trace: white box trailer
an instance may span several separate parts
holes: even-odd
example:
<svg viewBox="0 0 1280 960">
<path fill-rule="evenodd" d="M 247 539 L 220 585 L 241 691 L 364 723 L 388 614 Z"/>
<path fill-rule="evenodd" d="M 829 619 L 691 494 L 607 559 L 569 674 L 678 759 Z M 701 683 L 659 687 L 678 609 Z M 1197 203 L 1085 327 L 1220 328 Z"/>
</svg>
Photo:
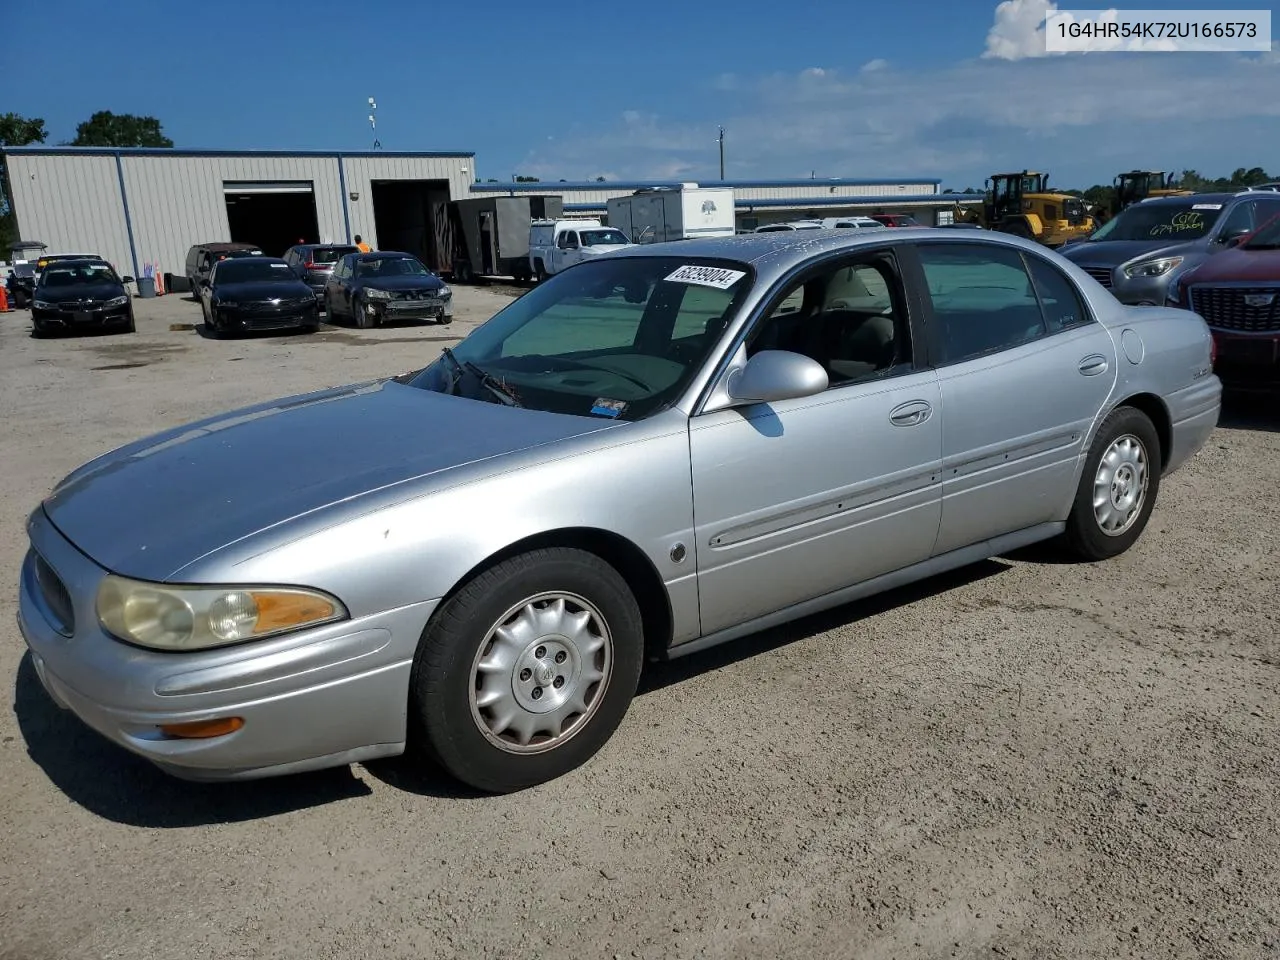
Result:
<svg viewBox="0 0 1280 960">
<path fill-rule="evenodd" d="M 678 187 L 646 188 L 628 196 L 609 199 L 607 203 L 608 225 L 622 230 L 634 243 L 653 243 L 685 239 L 736 235 L 733 188 L 700 187 L 695 183 L 685 183 Z"/>
</svg>

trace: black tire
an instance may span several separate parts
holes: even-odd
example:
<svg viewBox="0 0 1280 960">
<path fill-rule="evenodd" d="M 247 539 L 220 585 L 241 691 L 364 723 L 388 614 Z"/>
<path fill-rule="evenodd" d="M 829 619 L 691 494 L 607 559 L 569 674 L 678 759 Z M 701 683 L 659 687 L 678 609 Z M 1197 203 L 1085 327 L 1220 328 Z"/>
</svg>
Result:
<svg viewBox="0 0 1280 960">
<path fill-rule="evenodd" d="M 1147 415 L 1133 407 L 1119 407 L 1104 420 L 1091 446 L 1068 521 L 1065 538 L 1068 548 L 1078 558 L 1091 562 L 1109 559 L 1124 553 L 1138 540 L 1147 524 L 1156 501 L 1160 485 L 1163 453 L 1158 433 Z M 1118 533 L 1107 533 L 1094 509 L 1095 485 L 1101 471 L 1103 458 L 1115 443 L 1126 438 L 1136 441 L 1146 467 L 1144 492 L 1136 513 Z M 1113 485 L 1105 491 L 1114 506 L 1117 491 L 1123 491 L 1125 478 L 1120 476 L 1120 488 Z"/>
<path fill-rule="evenodd" d="M 542 260 L 539 259 L 535 261 L 535 275 L 537 282 L 541 283 L 547 279 L 548 275 L 546 271 L 545 266 Z"/>
<path fill-rule="evenodd" d="M 598 557 L 579 549 L 540 549 L 505 560 L 470 580 L 435 612 L 420 641 L 411 673 L 409 715 L 410 739 L 416 751 L 439 763 L 453 777 L 479 790 L 492 793 L 512 792 L 560 777 L 588 761 L 613 735 L 634 697 L 643 661 L 643 635 L 640 608 L 621 575 Z M 559 746 L 542 747 L 542 752 L 518 752 L 496 745 L 490 733 L 481 730 L 480 709 L 472 704 L 481 649 L 504 614 L 548 592 L 575 595 L 595 607 L 613 644 L 594 656 L 608 656 L 611 663 L 601 684 L 588 685 L 583 698 L 589 701 L 589 711 L 571 723 Z M 537 656 L 540 648 L 557 641 L 534 636 L 520 657 Z M 534 669 L 557 670 L 545 649 Z M 540 716 L 510 699 L 520 717 Z M 514 678 L 507 678 L 496 685 L 509 692 Z M 555 682 L 544 680 L 542 689 L 550 690 Z"/>
<path fill-rule="evenodd" d="M 130 333 L 136 333 L 136 324 L 134 316 L 131 314 L 125 328 L 125 332 Z"/>
<path fill-rule="evenodd" d="M 368 315 L 364 303 L 359 297 L 354 297 L 351 302 L 352 314 L 356 326 L 360 329 L 368 329 L 375 325 L 372 319 Z"/>
<path fill-rule="evenodd" d="M 1001 225 L 1000 231 L 1015 236 L 1030 240 L 1035 238 L 1024 220 L 1018 219 L 1006 223 Z"/>
</svg>

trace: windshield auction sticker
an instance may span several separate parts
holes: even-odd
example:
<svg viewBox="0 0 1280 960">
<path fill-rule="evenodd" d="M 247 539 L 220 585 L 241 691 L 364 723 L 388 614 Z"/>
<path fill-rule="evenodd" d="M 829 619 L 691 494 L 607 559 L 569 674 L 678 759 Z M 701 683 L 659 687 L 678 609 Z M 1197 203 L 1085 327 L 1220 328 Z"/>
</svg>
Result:
<svg viewBox="0 0 1280 960">
<path fill-rule="evenodd" d="M 1272 49 L 1271 30 L 1271 10 L 1076 10 L 1051 9 L 1044 22 L 1046 53 L 1126 52 L 1268 52 Z"/>
<path fill-rule="evenodd" d="M 679 268 L 665 278 L 666 281 L 705 286 L 724 290 L 734 285 L 746 275 L 744 271 L 704 266 L 686 265 Z"/>
</svg>

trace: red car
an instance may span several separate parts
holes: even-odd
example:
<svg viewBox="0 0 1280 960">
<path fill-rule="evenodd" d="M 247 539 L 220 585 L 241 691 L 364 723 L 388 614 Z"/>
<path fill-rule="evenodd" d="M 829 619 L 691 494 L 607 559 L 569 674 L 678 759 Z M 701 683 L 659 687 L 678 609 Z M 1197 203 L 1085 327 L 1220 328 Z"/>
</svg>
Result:
<svg viewBox="0 0 1280 960">
<path fill-rule="evenodd" d="M 883 224 L 887 227 L 899 227 L 922 226 L 913 216 L 908 214 L 873 214 L 870 218 Z"/>
<path fill-rule="evenodd" d="M 1280 388 L 1280 218 L 1275 218 L 1241 240 L 1234 248 L 1225 250 L 1183 275 L 1169 290 L 1167 305 L 1189 309 L 1200 315 L 1210 327 L 1215 347 L 1215 371 L 1226 386 Z"/>
</svg>

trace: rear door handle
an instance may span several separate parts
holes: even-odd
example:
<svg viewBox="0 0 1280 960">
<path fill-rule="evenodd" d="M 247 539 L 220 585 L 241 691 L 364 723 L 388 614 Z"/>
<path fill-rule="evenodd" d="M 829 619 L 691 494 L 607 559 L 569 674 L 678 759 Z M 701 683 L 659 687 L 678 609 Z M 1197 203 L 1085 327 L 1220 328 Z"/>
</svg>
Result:
<svg viewBox="0 0 1280 960">
<path fill-rule="evenodd" d="M 932 408 L 928 402 L 921 400 L 916 400 L 899 405 L 890 412 L 890 422 L 897 426 L 913 426 L 923 423 L 931 416 Z"/>
<path fill-rule="evenodd" d="M 1078 368 L 1081 374 L 1085 376 L 1094 376 L 1104 373 L 1108 368 L 1108 363 L 1105 357 L 1096 354 L 1084 358 L 1079 363 Z"/>
</svg>

